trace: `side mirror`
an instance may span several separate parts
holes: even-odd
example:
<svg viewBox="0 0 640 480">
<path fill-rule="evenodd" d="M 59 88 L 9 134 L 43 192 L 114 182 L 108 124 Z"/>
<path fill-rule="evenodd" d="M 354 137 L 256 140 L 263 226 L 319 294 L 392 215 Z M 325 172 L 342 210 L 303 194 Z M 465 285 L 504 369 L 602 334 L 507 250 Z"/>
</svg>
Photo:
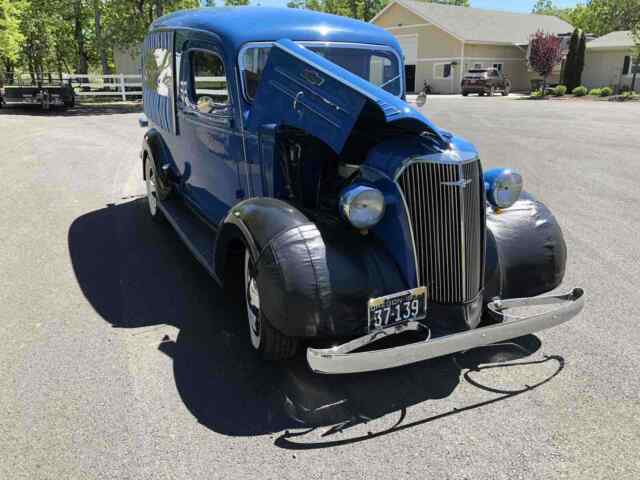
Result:
<svg viewBox="0 0 640 480">
<path fill-rule="evenodd" d="M 426 104 L 427 96 L 424 92 L 422 92 L 417 96 L 416 101 L 416 105 L 419 107 L 421 107 L 425 105 Z"/>
<path fill-rule="evenodd" d="M 142 128 L 147 128 L 149 124 L 148 118 L 147 118 L 145 114 L 141 114 L 138 119 L 139 126 Z"/>
</svg>

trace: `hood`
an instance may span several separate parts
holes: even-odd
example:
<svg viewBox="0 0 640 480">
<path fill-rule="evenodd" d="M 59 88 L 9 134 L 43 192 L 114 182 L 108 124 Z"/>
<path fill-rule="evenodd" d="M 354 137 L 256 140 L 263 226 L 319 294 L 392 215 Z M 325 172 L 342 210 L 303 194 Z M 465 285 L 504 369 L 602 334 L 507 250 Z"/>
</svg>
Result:
<svg viewBox="0 0 640 480">
<path fill-rule="evenodd" d="M 323 141 L 339 155 L 357 124 L 359 130 L 370 132 L 395 131 L 402 133 L 427 134 L 443 147 L 449 143 L 431 122 L 401 99 L 288 39 L 283 39 L 274 44 L 263 72 L 248 120 L 248 128 L 256 132 L 262 125 L 285 125 L 298 128 Z"/>
</svg>

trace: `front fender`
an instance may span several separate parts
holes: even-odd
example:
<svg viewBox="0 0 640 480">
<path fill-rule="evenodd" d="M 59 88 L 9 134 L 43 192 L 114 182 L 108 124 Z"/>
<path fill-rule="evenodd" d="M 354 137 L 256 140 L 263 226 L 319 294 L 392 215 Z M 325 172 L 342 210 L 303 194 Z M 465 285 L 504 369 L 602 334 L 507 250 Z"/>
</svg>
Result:
<svg viewBox="0 0 640 480">
<path fill-rule="evenodd" d="M 257 278 L 261 294 L 261 310 L 275 328 L 291 337 L 340 337 L 363 334 L 367 328 L 367 302 L 369 298 L 381 296 L 408 288 L 403 276 L 383 245 L 372 235 L 362 235 L 341 222 L 314 222 L 293 206 L 281 200 L 260 198 L 247 200 L 235 206 L 225 220 L 215 255 L 216 266 L 221 274 L 224 270 L 225 254 L 234 239 L 241 239 L 251 250 L 256 260 Z"/>
<path fill-rule="evenodd" d="M 487 245 L 485 279 L 485 300 L 488 301 L 497 296 L 504 299 L 535 296 L 552 290 L 562 283 L 565 272 L 567 251 L 561 228 L 550 210 L 542 203 L 533 198 L 530 194 L 523 193 L 521 197 L 513 206 L 498 213 L 492 210 L 487 210 Z"/>
</svg>

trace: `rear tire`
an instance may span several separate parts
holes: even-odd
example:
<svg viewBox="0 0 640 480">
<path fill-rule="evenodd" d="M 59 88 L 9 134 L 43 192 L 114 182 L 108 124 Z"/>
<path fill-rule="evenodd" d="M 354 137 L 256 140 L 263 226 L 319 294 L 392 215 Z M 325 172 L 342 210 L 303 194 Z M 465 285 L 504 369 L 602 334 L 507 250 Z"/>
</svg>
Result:
<svg viewBox="0 0 640 480">
<path fill-rule="evenodd" d="M 160 186 L 157 180 L 157 175 L 154 162 L 149 156 L 146 156 L 145 161 L 145 183 L 147 194 L 147 199 L 150 216 L 155 221 L 160 223 L 165 220 L 164 214 L 158 205 L 160 201 L 166 199 L 170 193 L 170 189 L 168 192 Z"/>
<path fill-rule="evenodd" d="M 468 96 L 468 92 L 464 91 L 462 92 L 462 96 L 466 97 Z"/>
<path fill-rule="evenodd" d="M 258 281 L 255 275 L 254 268 L 255 264 L 249 249 L 245 249 L 244 260 L 244 294 L 249 332 L 249 339 L 252 346 L 258 353 L 262 359 L 274 361 L 288 359 L 294 356 L 298 345 L 297 339 L 283 335 L 271 325 L 260 309 L 260 297 Z"/>
</svg>

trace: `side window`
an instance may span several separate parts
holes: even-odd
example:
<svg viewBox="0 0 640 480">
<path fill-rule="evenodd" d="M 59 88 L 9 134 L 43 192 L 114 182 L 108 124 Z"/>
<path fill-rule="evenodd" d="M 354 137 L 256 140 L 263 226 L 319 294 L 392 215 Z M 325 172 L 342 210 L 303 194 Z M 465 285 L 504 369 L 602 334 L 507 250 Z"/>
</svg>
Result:
<svg viewBox="0 0 640 480">
<path fill-rule="evenodd" d="M 242 71 L 245 90 L 245 94 L 250 102 L 255 96 L 262 73 L 266 65 L 271 48 L 270 46 L 257 46 L 248 48 L 245 50 L 242 56 Z"/>
<path fill-rule="evenodd" d="M 164 97 L 168 97 L 172 89 L 172 74 L 171 51 L 163 48 L 150 48 L 145 50 L 144 61 L 143 79 L 144 85 L 147 89 Z"/>
<path fill-rule="evenodd" d="M 228 89 L 223 62 L 220 56 L 212 52 L 198 50 L 190 51 L 189 57 L 191 69 L 189 83 L 190 83 L 189 94 L 192 105 L 200 112 L 206 114 L 211 114 L 228 112 L 230 106 Z"/>
</svg>

